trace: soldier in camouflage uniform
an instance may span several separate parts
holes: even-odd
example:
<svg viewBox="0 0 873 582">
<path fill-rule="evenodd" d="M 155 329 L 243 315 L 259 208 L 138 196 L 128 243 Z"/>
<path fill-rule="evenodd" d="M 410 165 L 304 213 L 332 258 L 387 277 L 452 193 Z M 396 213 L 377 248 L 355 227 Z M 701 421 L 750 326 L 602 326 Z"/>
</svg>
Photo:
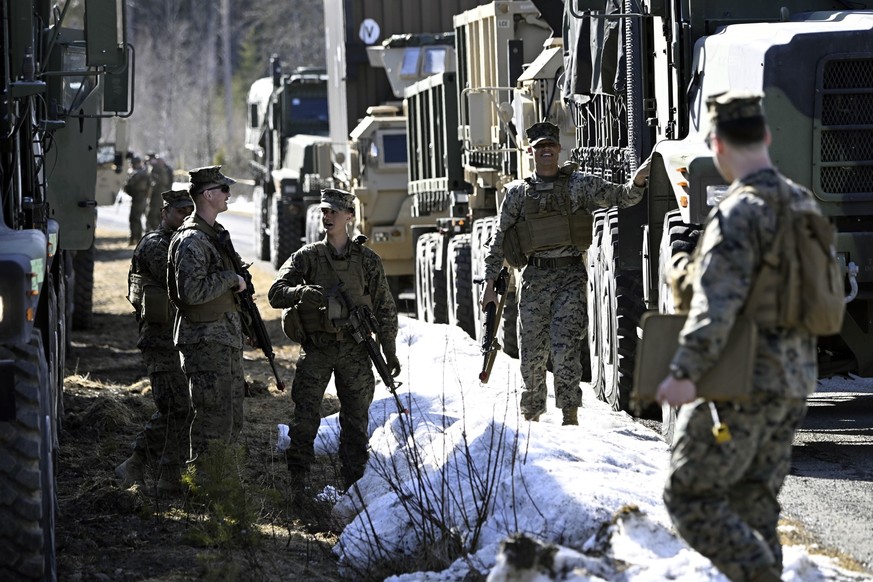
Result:
<svg viewBox="0 0 873 582">
<path fill-rule="evenodd" d="M 147 157 L 148 170 L 151 186 L 151 194 L 148 204 L 148 211 L 146 217 L 146 225 L 149 231 L 155 229 L 161 219 L 162 199 L 162 192 L 172 189 L 173 183 L 173 170 L 157 153 L 150 153 Z"/>
<path fill-rule="evenodd" d="M 180 467 L 189 457 L 189 427 L 191 411 L 191 400 L 187 381 L 180 365 L 179 351 L 173 346 L 172 329 L 175 310 L 169 302 L 167 290 L 167 260 L 169 244 L 172 236 L 194 209 L 194 204 L 186 190 L 162 192 L 164 204 L 159 228 L 145 235 L 134 250 L 128 278 L 129 286 L 128 299 L 135 308 L 140 334 L 137 346 L 141 351 L 148 371 L 157 410 L 136 438 L 132 455 L 115 469 L 124 487 L 143 482 L 143 467 L 146 462 L 157 461 L 161 468 L 157 485 L 159 491 L 178 492 L 180 481 Z"/>
<path fill-rule="evenodd" d="M 587 328 L 586 294 L 587 276 L 583 255 L 590 241 L 590 218 L 586 218 L 594 208 L 614 206 L 625 207 L 638 203 L 642 198 L 649 167 L 648 160 L 639 167 L 631 183 L 620 185 L 576 170 L 574 165 L 559 166 L 560 143 L 558 126 L 547 122 L 533 124 L 526 132 L 534 156 L 535 174 L 528 179 L 510 182 L 506 188 L 499 219 L 485 261 L 485 283 L 481 303 L 483 310 L 489 302 L 497 302 L 494 283 L 505 259 L 504 238 L 511 229 L 525 228 L 531 235 L 520 246 L 527 263 L 522 269 L 519 293 L 518 334 L 521 375 L 525 385 L 519 408 L 526 419 L 536 421 L 546 409 L 546 362 L 551 354 L 557 407 L 563 410 L 563 425 L 578 425 L 577 410 L 581 403 L 582 364 L 580 355 Z M 552 221 L 556 216 L 564 218 L 563 227 Z"/>
<path fill-rule="evenodd" d="M 145 213 L 148 202 L 150 187 L 150 179 L 148 171 L 139 157 L 132 157 L 131 162 L 131 167 L 128 172 L 128 176 L 123 188 L 124 192 L 130 195 L 131 199 L 129 218 L 130 233 L 129 244 L 134 245 L 142 238 L 143 232 L 142 220 Z"/>
<path fill-rule="evenodd" d="M 190 192 L 195 204 L 195 213 L 188 217 L 170 242 L 168 284 L 170 297 L 178 309 L 174 327 L 174 341 L 181 354 L 181 364 L 189 383 L 194 410 L 191 432 L 192 461 L 205 453 L 210 442 L 232 443 L 242 429 L 245 384 L 243 372 L 243 331 L 237 294 L 246 288 L 245 279 L 234 271 L 231 259 L 219 240 L 229 235 L 224 227 L 216 221 L 217 215 L 227 209 L 231 186 L 236 181 L 220 173 L 220 165 L 190 170 Z"/>
<path fill-rule="evenodd" d="M 811 192 L 798 186 L 783 188 L 785 180 L 772 165 L 767 148 L 771 138 L 763 114 L 760 95 L 729 92 L 711 97 L 707 102 L 712 128 L 708 138 L 719 171 L 731 185 L 724 200 L 710 213 L 695 260 L 690 310 L 668 378 L 658 387 L 657 401 L 675 406 L 681 405 L 664 499 L 677 530 L 692 547 L 709 558 L 732 581 L 779 581 L 782 569 L 782 552 L 777 532 L 780 506 L 776 497 L 789 470 L 793 437 L 806 411 L 806 397 L 814 391 L 817 377 L 816 338 L 800 330 L 759 325 L 750 401 L 714 403 L 718 420 L 727 425 L 732 438 L 720 443 L 713 432 L 714 421 L 709 401 L 696 398 L 696 382 L 717 361 L 735 320 L 743 308 L 765 253 L 774 245 L 779 209 L 769 206 L 764 198 L 790 204 L 792 209 L 818 209 Z"/>
<path fill-rule="evenodd" d="M 354 196 L 347 192 L 327 188 L 322 193 L 321 209 L 326 238 L 319 242 L 308 244 L 293 254 L 282 266 L 268 294 L 271 306 L 278 308 L 296 308 L 306 333 L 291 392 L 295 407 L 290 433 L 291 442 L 287 454 L 288 467 L 294 476 L 295 487 L 303 488 L 314 454 L 313 445 L 320 422 L 320 405 L 326 388 L 333 373 L 340 402 L 340 441 L 339 450 L 344 484 L 348 488 L 363 475 L 368 456 L 368 409 L 373 399 L 375 380 L 365 343 L 356 343 L 349 333 L 344 318 L 348 316 L 338 307 L 336 284 L 341 281 L 346 301 L 354 306 L 364 304 L 371 308 L 378 324 L 378 336 L 386 362 L 394 377 L 401 372 L 395 342 L 398 331 L 397 309 L 389 289 L 380 257 L 362 244 L 365 237 L 350 239 L 347 229 L 355 221 Z"/>
</svg>

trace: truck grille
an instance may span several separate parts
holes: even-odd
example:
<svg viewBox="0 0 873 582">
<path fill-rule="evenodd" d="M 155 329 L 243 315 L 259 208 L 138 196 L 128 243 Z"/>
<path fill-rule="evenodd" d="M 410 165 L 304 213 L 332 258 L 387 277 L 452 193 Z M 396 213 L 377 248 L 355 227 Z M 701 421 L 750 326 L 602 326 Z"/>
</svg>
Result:
<svg viewBox="0 0 873 582">
<path fill-rule="evenodd" d="M 822 193 L 838 195 L 873 193 L 873 58 L 853 58 L 849 59 L 833 59 L 824 64 L 819 78 L 820 96 L 817 105 L 820 124 L 818 128 L 819 145 L 819 186 Z"/>
</svg>

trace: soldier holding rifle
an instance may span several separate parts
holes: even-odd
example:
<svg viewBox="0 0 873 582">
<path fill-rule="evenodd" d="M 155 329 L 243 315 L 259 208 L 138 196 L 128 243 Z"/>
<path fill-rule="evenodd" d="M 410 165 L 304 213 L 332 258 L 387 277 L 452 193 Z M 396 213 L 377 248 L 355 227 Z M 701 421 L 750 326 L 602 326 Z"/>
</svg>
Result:
<svg viewBox="0 0 873 582">
<path fill-rule="evenodd" d="M 171 241 L 169 251 L 168 286 L 170 297 L 177 309 L 174 330 L 174 341 L 181 354 L 182 367 L 188 380 L 195 412 L 191 430 L 192 460 L 204 454 L 212 441 L 231 443 L 242 430 L 245 383 L 243 372 L 243 329 L 238 294 L 247 291 L 246 280 L 234 270 L 233 259 L 220 241 L 227 236 L 225 228 L 215 220 L 218 214 L 227 210 L 230 187 L 236 181 L 220 173 L 220 166 L 209 166 L 190 171 L 190 193 L 195 205 L 195 212 L 186 219 Z"/>
<path fill-rule="evenodd" d="M 348 230 L 355 219 L 355 196 L 347 192 L 334 189 L 324 189 L 321 197 L 322 222 L 327 236 L 322 241 L 306 245 L 291 256 L 282 267 L 268 294 L 270 303 L 274 308 L 295 308 L 305 334 L 291 393 L 295 408 L 290 434 L 291 442 L 286 454 L 293 485 L 299 494 L 306 488 L 310 466 L 314 459 L 314 442 L 320 422 L 320 405 L 332 373 L 335 377 L 337 393 L 341 404 L 339 453 L 344 486 L 348 488 L 363 475 L 368 456 L 368 410 L 374 394 L 375 382 L 366 341 L 355 340 L 350 320 L 350 310 L 363 304 L 372 311 L 385 362 L 392 376 L 396 377 L 401 372 L 395 344 L 398 327 L 397 312 L 379 256 L 362 244 L 362 237 L 351 240 Z"/>
<path fill-rule="evenodd" d="M 532 124 L 526 132 L 534 157 L 535 173 L 528 179 L 508 183 L 499 218 L 485 261 L 485 284 L 481 300 L 482 309 L 498 301 L 494 285 L 505 258 L 522 270 L 519 297 L 518 337 L 521 373 L 524 385 L 519 407 L 526 420 L 537 421 L 546 408 L 546 363 L 551 355 L 554 370 L 556 405 L 563 411 L 563 425 L 578 425 L 577 410 L 581 403 L 582 366 L 580 357 L 587 326 L 586 299 L 587 274 L 582 254 L 590 243 L 591 229 L 589 215 L 592 208 L 613 206 L 628 207 L 641 201 L 649 170 L 649 160 L 644 161 L 628 184 L 616 184 L 575 169 L 574 165 L 559 166 L 560 143 L 558 126 L 548 122 Z M 513 251 L 505 253 L 505 241 L 509 241 Z"/>
</svg>

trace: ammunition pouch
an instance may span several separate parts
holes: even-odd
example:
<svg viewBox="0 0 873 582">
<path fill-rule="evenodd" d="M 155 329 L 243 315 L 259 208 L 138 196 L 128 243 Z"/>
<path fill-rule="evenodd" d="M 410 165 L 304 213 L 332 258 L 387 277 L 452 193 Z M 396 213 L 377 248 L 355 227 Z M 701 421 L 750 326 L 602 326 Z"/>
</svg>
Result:
<svg viewBox="0 0 873 582">
<path fill-rule="evenodd" d="M 514 268 L 522 268 L 526 263 L 526 258 L 525 254 L 522 250 L 518 232 L 518 225 L 514 225 L 504 232 L 503 247 L 504 257 L 508 264 Z"/>
<path fill-rule="evenodd" d="M 217 321 L 226 313 L 240 310 L 233 293 L 229 291 L 213 300 L 206 303 L 195 305 L 185 305 L 180 307 L 181 312 L 185 318 L 194 323 L 207 323 Z"/>
<path fill-rule="evenodd" d="M 296 307 L 292 307 L 283 309 L 281 319 L 282 329 L 287 338 L 297 343 L 302 344 L 306 337 L 306 333 L 302 324 L 300 315 Z"/>
<path fill-rule="evenodd" d="M 171 313 L 169 297 L 166 289 L 156 285 L 146 285 L 143 289 L 140 315 L 144 321 L 151 323 L 158 324 L 168 324 L 171 320 Z"/>
</svg>

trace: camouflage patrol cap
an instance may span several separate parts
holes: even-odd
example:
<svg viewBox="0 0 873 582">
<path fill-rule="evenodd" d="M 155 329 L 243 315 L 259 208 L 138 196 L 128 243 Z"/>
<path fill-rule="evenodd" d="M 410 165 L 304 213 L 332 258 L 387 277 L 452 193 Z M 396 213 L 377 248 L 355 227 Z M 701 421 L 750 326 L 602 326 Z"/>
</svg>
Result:
<svg viewBox="0 0 873 582">
<path fill-rule="evenodd" d="M 766 124 L 762 104 L 763 94 L 743 91 L 727 91 L 710 96 L 706 101 L 708 112 L 712 126 L 718 134 L 729 142 L 737 144 L 746 144 L 761 141 L 766 133 Z"/>
<path fill-rule="evenodd" d="M 336 211 L 354 211 L 355 196 L 348 192 L 341 190 L 328 188 L 322 190 L 320 208 L 330 208 Z"/>
<path fill-rule="evenodd" d="M 211 188 L 224 185 L 229 186 L 236 183 L 235 180 L 224 175 L 220 171 L 220 165 L 197 168 L 189 171 L 190 181 L 191 182 L 190 191 L 191 197 Z"/>
<path fill-rule="evenodd" d="M 177 208 L 182 208 L 194 206 L 194 204 L 187 190 L 171 190 L 160 193 L 164 203 L 162 208 L 166 208 L 171 206 Z"/>
<path fill-rule="evenodd" d="M 531 146 L 534 146 L 543 141 L 551 141 L 556 143 L 560 143 L 560 131 L 557 125 L 547 122 L 541 122 L 531 125 L 526 131 L 526 135 Z"/>
</svg>

